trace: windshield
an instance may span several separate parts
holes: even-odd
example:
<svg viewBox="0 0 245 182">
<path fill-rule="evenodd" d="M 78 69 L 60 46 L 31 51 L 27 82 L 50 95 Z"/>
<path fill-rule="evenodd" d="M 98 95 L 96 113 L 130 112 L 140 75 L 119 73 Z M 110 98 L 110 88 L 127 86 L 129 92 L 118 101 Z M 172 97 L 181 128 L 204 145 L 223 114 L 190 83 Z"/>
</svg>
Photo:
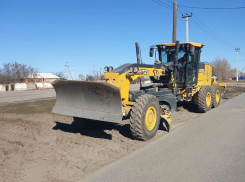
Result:
<svg viewBox="0 0 245 182">
<path fill-rule="evenodd" d="M 174 48 L 167 48 L 165 49 L 161 49 L 160 54 L 161 54 L 160 59 L 160 61 L 164 64 L 165 64 L 174 60 L 175 50 Z"/>
<path fill-rule="evenodd" d="M 175 47 L 168 47 L 164 49 L 161 48 L 160 52 L 159 50 L 160 54 L 160 61 L 164 64 L 169 63 L 167 62 L 172 62 L 174 61 L 175 51 Z M 182 58 L 185 54 L 186 52 L 182 50 L 180 50 L 178 55 L 178 59 Z"/>
<path fill-rule="evenodd" d="M 181 85 L 186 84 L 191 85 L 197 82 L 197 77 L 198 71 L 197 73 L 198 64 L 200 57 L 200 48 L 195 47 L 195 50 L 194 55 L 190 55 L 186 46 L 182 46 L 179 48 L 178 59 L 178 63 L 181 63 L 182 67 L 178 68 L 178 72 L 177 83 Z M 167 47 L 158 47 L 159 57 L 160 61 L 164 64 L 171 62 L 174 62 L 175 50 L 175 46 Z"/>
</svg>

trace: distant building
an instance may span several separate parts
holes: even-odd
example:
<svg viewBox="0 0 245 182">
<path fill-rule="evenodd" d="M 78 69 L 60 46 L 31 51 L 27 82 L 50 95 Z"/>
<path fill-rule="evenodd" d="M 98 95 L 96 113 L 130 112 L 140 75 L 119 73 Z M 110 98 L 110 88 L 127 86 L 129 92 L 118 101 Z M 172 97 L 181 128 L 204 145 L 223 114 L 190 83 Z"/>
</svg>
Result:
<svg viewBox="0 0 245 182">
<path fill-rule="evenodd" d="M 26 78 L 25 77 L 25 82 L 28 83 L 28 82 L 47 83 L 51 83 L 56 80 L 58 80 L 61 78 L 51 73 L 34 73 L 30 75 Z"/>
<path fill-rule="evenodd" d="M 34 73 L 23 79 L 25 83 L 23 83 L 23 81 L 18 82 L 20 83 L 1 84 L 0 85 L 0 92 L 11 91 L 20 91 L 34 89 L 48 89 L 53 88 L 52 84 L 51 83 L 56 80 L 58 80 L 61 78 L 51 73 Z"/>
<path fill-rule="evenodd" d="M 241 77 L 239 77 L 238 80 L 245 80 L 245 77 L 243 76 Z M 237 78 L 236 77 L 232 77 L 232 80 L 237 80 Z"/>
</svg>

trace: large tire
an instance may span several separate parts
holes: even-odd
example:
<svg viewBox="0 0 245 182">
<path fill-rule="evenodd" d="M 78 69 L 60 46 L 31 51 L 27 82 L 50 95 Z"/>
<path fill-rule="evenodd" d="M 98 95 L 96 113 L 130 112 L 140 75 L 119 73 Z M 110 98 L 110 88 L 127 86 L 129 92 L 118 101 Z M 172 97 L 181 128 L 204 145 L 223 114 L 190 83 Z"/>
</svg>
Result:
<svg viewBox="0 0 245 182">
<path fill-rule="evenodd" d="M 205 113 L 211 109 L 212 105 L 212 90 L 210 86 L 202 86 L 198 93 L 197 103 L 199 111 Z"/>
<path fill-rule="evenodd" d="M 219 85 L 217 84 L 213 84 L 212 87 L 212 107 L 215 108 L 219 106 L 221 101 L 221 89 Z"/>
<path fill-rule="evenodd" d="M 136 139 L 145 141 L 150 139 L 154 137 L 159 127 L 160 121 L 160 108 L 158 99 L 155 96 L 147 94 L 145 94 L 138 97 L 138 98 L 134 104 L 131 111 L 130 122 L 130 129 L 133 136 Z"/>
</svg>

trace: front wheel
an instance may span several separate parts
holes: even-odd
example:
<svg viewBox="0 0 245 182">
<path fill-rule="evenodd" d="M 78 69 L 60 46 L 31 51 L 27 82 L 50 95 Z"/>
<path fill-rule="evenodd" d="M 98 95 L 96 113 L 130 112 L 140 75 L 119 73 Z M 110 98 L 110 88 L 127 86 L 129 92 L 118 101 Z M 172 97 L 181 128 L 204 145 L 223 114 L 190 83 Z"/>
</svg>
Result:
<svg viewBox="0 0 245 182">
<path fill-rule="evenodd" d="M 131 111 L 130 122 L 130 129 L 132 134 L 135 139 L 142 140 L 146 141 L 154 137 L 159 127 L 160 121 L 160 108 L 158 99 L 155 96 L 147 94 L 144 94 L 139 97 L 134 104 Z"/>
</svg>

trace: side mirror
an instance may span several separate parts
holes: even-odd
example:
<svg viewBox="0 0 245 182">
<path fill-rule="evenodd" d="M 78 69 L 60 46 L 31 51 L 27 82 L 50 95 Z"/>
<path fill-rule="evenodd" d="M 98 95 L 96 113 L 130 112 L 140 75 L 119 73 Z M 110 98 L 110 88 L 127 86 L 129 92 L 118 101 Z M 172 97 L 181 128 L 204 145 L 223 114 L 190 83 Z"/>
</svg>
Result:
<svg viewBox="0 0 245 182">
<path fill-rule="evenodd" d="M 195 53 L 195 47 L 191 45 L 190 46 L 190 54 L 192 57 Z"/>
<path fill-rule="evenodd" d="M 154 48 L 152 47 L 150 47 L 150 52 L 149 53 L 150 57 L 153 57 L 154 52 Z"/>
</svg>

